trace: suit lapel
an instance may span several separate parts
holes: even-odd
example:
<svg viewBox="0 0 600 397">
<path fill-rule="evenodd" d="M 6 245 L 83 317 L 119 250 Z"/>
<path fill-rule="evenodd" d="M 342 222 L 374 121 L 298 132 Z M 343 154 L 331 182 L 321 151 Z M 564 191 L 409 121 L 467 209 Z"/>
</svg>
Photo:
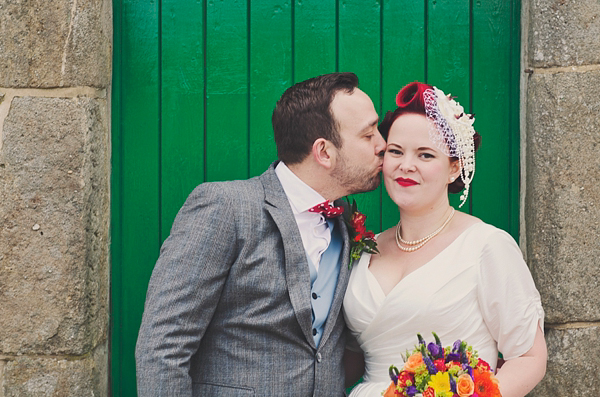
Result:
<svg viewBox="0 0 600 397">
<path fill-rule="evenodd" d="M 310 274 L 303 243 L 288 200 L 280 183 L 274 171 L 274 163 L 260 178 L 265 192 L 265 207 L 272 217 L 281 235 L 284 250 L 286 281 L 290 298 L 296 317 L 309 344 L 316 349 L 312 332 L 312 310 L 310 300 Z"/>
</svg>

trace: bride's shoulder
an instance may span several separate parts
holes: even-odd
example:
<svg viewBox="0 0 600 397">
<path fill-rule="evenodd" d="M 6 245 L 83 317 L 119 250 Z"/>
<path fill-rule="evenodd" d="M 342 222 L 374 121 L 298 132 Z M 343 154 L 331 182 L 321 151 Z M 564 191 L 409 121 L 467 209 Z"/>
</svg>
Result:
<svg viewBox="0 0 600 397">
<path fill-rule="evenodd" d="M 490 241 L 496 241 L 499 235 L 509 235 L 505 231 L 485 222 L 474 216 L 460 212 L 460 213 L 457 212 L 456 218 L 452 225 L 456 236 L 465 235 L 468 239 L 470 236 L 474 239 L 483 243 Z"/>
<path fill-rule="evenodd" d="M 462 212 L 457 211 L 453 221 L 450 225 L 453 234 L 457 236 L 462 235 L 463 233 L 472 229 L 476 229 L 482 227 L 486 225 L 483 221 L 476 217 Z"/>
</svg>

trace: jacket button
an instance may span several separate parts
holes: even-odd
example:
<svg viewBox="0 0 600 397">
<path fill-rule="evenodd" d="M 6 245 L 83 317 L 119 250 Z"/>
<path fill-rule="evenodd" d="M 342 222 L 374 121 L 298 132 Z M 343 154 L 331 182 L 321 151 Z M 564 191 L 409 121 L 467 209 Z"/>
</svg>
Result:
<svg viewBox="0 0 600 397">
<path fill-rule="evenodd" d="M 321 353 L 317 353 L 316 355 L 316 359 L 319 364 L 322 360 L 322 358 Z"/>
</svg>

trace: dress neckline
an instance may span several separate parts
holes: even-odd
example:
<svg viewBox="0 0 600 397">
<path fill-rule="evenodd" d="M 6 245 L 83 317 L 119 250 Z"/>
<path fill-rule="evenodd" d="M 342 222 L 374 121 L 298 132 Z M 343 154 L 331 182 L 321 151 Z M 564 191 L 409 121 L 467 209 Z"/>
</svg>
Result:
<svg viewBox="0 0 600 397">
<path fill-rule="evenodd" d="M 470 229 L 477 225 L 486 223 L 480 221 L 473 224 L 469 226 L 464 230 L 449 244 L 431 259 L 411 272 L 409 273 L 400 280 L 394 286 L 389 292 L 388 294 L 385 294 L 381 285 L 369 268 L 371 254 L 366 253 L 364 254 L 369 256 L 365 260 L 366 264 L 365 264 L 368 277 L 372 277 L 380 292 L 384 299 L 384 300 L 392 294 L 406 279 L 411 277 L 413 274 L 417 273 L 422 269 L 426 267 L 431 263 L 436 261 L 441 255 L 451 247 L 459 240 L 463 238 Z"/>
</svg>

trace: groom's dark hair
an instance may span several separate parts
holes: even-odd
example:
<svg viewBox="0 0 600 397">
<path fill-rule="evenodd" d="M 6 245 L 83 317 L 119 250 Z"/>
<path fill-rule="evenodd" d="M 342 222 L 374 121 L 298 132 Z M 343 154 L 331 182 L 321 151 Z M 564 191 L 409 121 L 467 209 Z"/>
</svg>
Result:
<svg viewBox="0 0 600 397">
<path fill-rule="evenodd" d="M 335 95 L 340 91 L 351 94 L 358 85 L 358 78 L 353 72 L 327 74 L 312 78 L 298 83 L 287 89 L 277 103 L 272 116 L 272 122 L 277 150 L 279 159 L 287 164 L 296 164 L 302 162 L 309 154 L 316 139 L 323 138 L 332 142 L 336 148 L 341 148 L 342 140 L 339 131 L 339 124 L 332 112 L 330 106 Z"/>
</svg>

